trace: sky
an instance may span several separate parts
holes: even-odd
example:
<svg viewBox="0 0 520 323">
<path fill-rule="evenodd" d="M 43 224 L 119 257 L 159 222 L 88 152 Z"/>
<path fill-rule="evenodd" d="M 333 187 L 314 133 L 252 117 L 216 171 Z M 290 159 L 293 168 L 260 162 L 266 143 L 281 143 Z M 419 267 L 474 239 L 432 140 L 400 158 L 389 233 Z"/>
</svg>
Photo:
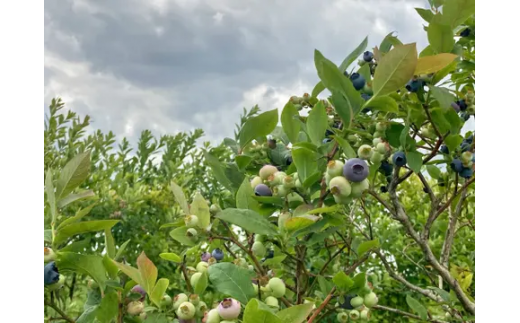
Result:
<svg viewBox="0 0 520 323">
<path fill-rule="evenodd" d="M 48 106 L 53 97 L 61 97 L 68 108 L 92 118 L 92 127 L 106 131 L 112 130 L 119 138 L 126 136 L 134 145 L 142 130 L 149 129 L 159 135 L 202 128 L 205 132 L 204 140 L 217 144 L 225 137 L 231 137 L 243 107 L 249 109 L 257 103 L 263 111 L 275 108 L 282 109 L 290 96 L 310 92 L 318 80 L 313 61 L 314 48 L 320 50 L 325 56 L 338 64 L 368 35 L 370 48 L 379 45 L 384 36 L 394 31 L 403 43 L 416 42 L 419 52 L 427 45 L 426 35 L 422 28 L 424 22 L 415 11 L 415 7 L 428 8 L 427 0 L 138 0 L 46 0 L 45 5 L 45 73 L 44 106 Z"/>
</svg>

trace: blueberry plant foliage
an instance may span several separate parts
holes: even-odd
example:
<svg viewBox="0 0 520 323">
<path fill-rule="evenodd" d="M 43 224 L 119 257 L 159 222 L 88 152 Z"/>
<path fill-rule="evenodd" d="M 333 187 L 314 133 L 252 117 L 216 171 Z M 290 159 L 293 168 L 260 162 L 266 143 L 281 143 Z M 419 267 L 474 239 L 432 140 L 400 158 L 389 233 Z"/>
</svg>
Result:
<svg viewBox="0 0 520 323">
<path fill-rule="evenodd" d="M 52 102 L 45 132 L 45 319 L 73 322 L 206 322 L 276 322 L 473 322 L 475 314 L 474 270 L 475 132 L 461 133 L 466 120 L 475 116 L 475 41 L 474 0 L 432 0 L 430 9 L 415 9 L 424 20 L 429 46 L 419 53 L 415 43 L 404 44 L 391 32 L 380 45 L 368 50 L 368 37 L 338 66 L 316 49 L 313 57 L 320 82 L 308 93 L 290 98 L 279 115 L 278 109 L 244 111 L 233 138 L 226 138 L 219 147 L 194 146 L 202 132 L 157 138 L 144 131 L 134 153 L 126 139 L 119 144 L 119 151 L 112 153 L 115 140 L 113 133 L 85 135 L 88 119 L 58 113 L 63 106 L 59 99 Z M 159 151 L 163 154 L 160 163 L 152 160 Z M 327 89 L 329 97 L 317 98 Z"/>
</svg>

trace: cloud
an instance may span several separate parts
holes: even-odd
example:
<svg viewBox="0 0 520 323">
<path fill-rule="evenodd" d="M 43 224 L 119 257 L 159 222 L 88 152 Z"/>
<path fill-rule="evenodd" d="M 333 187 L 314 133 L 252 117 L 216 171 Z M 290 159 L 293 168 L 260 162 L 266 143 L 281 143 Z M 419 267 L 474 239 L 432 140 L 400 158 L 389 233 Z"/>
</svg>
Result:
<svg viewBox="0 0 520 323">
<path fill-rule="evenodd" d="M 420 50 L 427 45 L 425 34 L 421 27 L 423 22 L 413 7 L 427 7 L 427 1 L 381 0 L 348 1 L 290 0 L 157 0 L 150 1 L 124 0 L 98 1 L 76 0 L 47 0 L 45 4 L 45 99 L 46 106 L 54 96 L 62 96 L 68 106 L 81 114 L 90 114 L 96 127 L 105 131 L 112 130 L 118 135 L 135 139 L 141 130 L 150 129 L 160 133 L 172 133 L 202 127 L 208 135 L 204 138 L 216 143 L 226 136 L 232 136 L 235 124 L 243 107 L 249 108 L 257 103 L 264 110 L 282 107 L 291 95 L 300 95 L 311 90 L 317 81 L 313 60 L 313 52 L 316 47 L 327 57 L 338 63 L 368 35 L 370 47 L 377 46 L 388 32 L 395 31 L 403 42 L 417 42 Z"/>
</svg>

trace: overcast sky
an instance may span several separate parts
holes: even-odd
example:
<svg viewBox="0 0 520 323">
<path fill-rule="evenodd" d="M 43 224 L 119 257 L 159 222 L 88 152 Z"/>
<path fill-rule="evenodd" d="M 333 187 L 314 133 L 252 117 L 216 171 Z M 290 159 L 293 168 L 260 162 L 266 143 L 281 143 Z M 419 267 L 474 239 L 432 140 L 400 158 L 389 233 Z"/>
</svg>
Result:
<svg viewBox="0 0 520 323">
<path fill-rule="evenodd" d="M 419 52 L 428 44 L 422 27 L 423 21 L 415 11 L 415 7 L 427 8 L 427 0 L 178 0 L 46 0 L 45 8 L 45 107 L 49 104 L 52 97 L 61 96 L 68 107 L 83 115 L 88 114 L 92 117 L 93 127 L 104 131 L 113 130 L 118 136 L 127 136 L 134 144 L 141 130 L 148 129 L 161 134 L 203 128 L 206 134 L 205 139 L 215 143 L 227 136 L 233 136 L 234 125 L 243 107 L 251 108 L 256 103 L 264 110 L 282 107 L 291 95 L 300 95 L 311 90 L 318 80 L 313 63 L 313 52 L 315 48 L 338 64 L 368 35 L 370 48 L 378 45 L 386 34 L 394 30 L 404 43 L 417 42 Z"/>
</svg>

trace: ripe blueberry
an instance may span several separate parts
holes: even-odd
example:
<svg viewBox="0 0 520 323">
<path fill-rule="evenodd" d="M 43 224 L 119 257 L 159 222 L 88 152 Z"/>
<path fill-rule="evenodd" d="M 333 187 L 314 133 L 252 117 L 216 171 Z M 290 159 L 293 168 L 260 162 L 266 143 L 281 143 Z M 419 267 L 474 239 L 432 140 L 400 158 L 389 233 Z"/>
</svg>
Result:
<svg viewBox="0 0 520 323">
<path fill-rule="evenodd" d="M 237 318 L 240 314 L 241 309 L 240 304 L 237 300 L 230 298 L 226 298 L 219 304 L 217 309 L 219 314 L 222 319 L 227 320 L 233 320 Z"/>
<path fill-rule="evenodd" d="M 384 159 L 381 163 L 380 168 L 379 166 L 379 171 L 386 176 L 392 175 L 393 169 L 392 165 L 385 160 Z"/>
<path fill-rule="evenodd" d="M 461 160 L 459 159 L 454 159 L 450 164 L 451 169 L 457 173 L 460 173 L 463 169 L 463 164 Z"/>
<path fill-rule="evenodd" d="M 382 193 L 384 193 L 388 192 L 388 190 L 386 186 L 381 186 L 381 188 L 380 189 Z"/>
<path fill-rule="evenodd" d="M 442 154 L 449 154 L 449 150 L 447 146 L 446 145 L 442 145 L 439 150 Z"/>
<path fill-rule="evenodd" d="M 351 294 L 345 296 L 343 303 L 342 304 L 340 299 L 340 307 L 344 309 L 350 310 L 354 309 L 351 304 L 351 300 L 358 296 L 357 295 Z"/>
<path fill-rule="evenodd" d="M 367 163 L 363 160 L 358 158 L 354 158 L 347 161 L 343 169 L 343 176 L 352 182 L 362 182 L 367 178 L 369 173 L 369 169 Z"/>
<path fill-rule="evenodd" d="M 471 33 L 471 29 L 469 28 L 465 28 L 460 34 L 461 37 L 468 37 Z"/>
<path fill-rule="evenodd" d="M 467 105 L 465 99 L 462 99 L 456 102 L 459 106 L 461 111 L 466 111 L 468 106 Z"/>
<path fill-rule="evenodd" d="M 406 165 L 407 161 L 405 153 L 401 151 L 397 151 L 393 156 L 392 160 L 393 164 L 399 167 Z"/>
<path fill-rule="evenodd" d="M 51 285 L 58 282 L 60 278 L 60 276 L 58 270 L 54 261 L 48 263 L 48 264 L 44 266 L 44 286 Z"/>
<path fill-rule="evenodd" d="M 373 60 L 374 56 L 374 54 L 373 53 L 369 51 L 365 51 L 363 55 L 363 60 L 366 62 L 371 62 Z"/>
<path fill-rule="evenodd" d="M 350 79 L 355 89 L 359 91 L 360 90 L 365 86 L 366 81 L 362 75 L 358 73 L 353 73 L 350 77 Z"/>
<path fill-rule="evenodd" d="M 472 177 L 471 176 L 473 175 L 473 169 L 471 168 L 464 167 L 459 173 L 460 176 L 467 179 Z"/>
<path fill-rule="evenodd" d="M 271 196 L 273 195 L 271 190 L 267 185 L 263 184 L 260 184 L 256 186 L 254 190 L 256 196 Z"/>
<path fill-rule="evenodd" d="M 452 102 L 451 105 L 451 106 L 457 113 L 460 112 L 461 108 L 460 107 L 456 102 Z"/>
<path fill-rule="evenodd" d="M 423 87 L 424 84 L 422 80 L 418 79 L 414 79 L 416 80 L 411 80 L 407 83 L 406 88 L 409 92 L 416 92 Z"/>
<path fill-rule="evenodd" d="M 214 258 L 218 261 L 222 260 L 224 258 L 224 254 L 222 250 L 218 248 L 217 248 L 215 249 L 214 249 L 212 253 L 212 257 Z"/>
</svg>

